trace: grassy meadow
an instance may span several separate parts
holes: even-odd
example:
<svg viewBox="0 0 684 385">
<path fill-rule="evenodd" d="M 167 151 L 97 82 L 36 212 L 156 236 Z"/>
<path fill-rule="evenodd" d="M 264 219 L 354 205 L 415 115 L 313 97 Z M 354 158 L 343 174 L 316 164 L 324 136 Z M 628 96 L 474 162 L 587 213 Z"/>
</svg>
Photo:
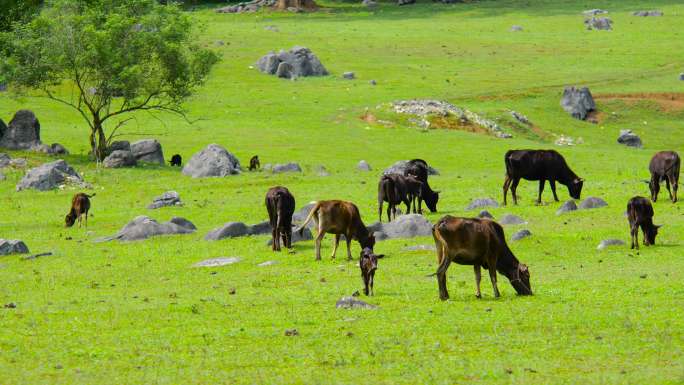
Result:
<svg viewBox="0 0 684 385">
<path fill-rule="evenodd" d="M 95 193 L 88 230 L 62 227 L 75 189 L 14 192 L 25 170 L 2 169 L 8 179 L 0 182 L 0 238 L 25 240 L 32 253 L 51 251 L 54 255 L 26 261 L 19 255 L 0 256 L 0 384 L 330 384 L 501 384 L 684 384 L 684 205 L 669 202 L 664 185 L 655 208 L 655 223 L 664 225 L 655 245 L 636 252 L 624 245 L 597 251 L 600 240 L 614 237 L 629 242 L 625 205 L 632 195 L 648 195 L 648 161 L 656 150 L 684 151 L 684 65 L 684 4 L 674 0 L 634 1 L 494 0 L 448 5 L 426 1 L 403 7 L 384 2 L 374 11 L 353 2 L 323 2 L 320 12 L 301 14 L 263 12 L 239 15 L 215 14 L 210 6 L 192 12 L 203 28 L 197 37 L 223 55 L 206 85 L 187 103 L 193 125 L 173 116 L 140 114 L 122 130 L 122 139 L 158 138 L 167 157 L 180 152 L 185 160 L 211 142 L 224 146 L 247 166 L 252 155 L 259 154 L 262 164 L 296 161 L 305 169 L 301 174 L 248 173 L 228 178 L 190 179 L 174 168 L 145 165 L 132 169 L 103 169 L 88 161 L 87 126 L 78 113 L 43 98 L 0 93 L 0 117 L 7 123 L 17 109 L 29 108 L 40 118 L 43 143 L 62 142 L 72 153 L 63 158 L 83 174 Z M 331 261 L 331 235 L 323 241 L 323 260 L 315 263 L 313 241 L 295 243 L 295 254 L 270 252 L 267 235 L 209 242 L 203 240 L 205 233 L 230 221 L 255 223 L 268 218 L 263 200 L 269 186 L 284 185 L 295 195 L 298 207 L 318 199 L 345 199 L 357 203 L 367 224 L 377 221 L 377 181 L 382 169 L 398 160 L 422 157 L 441 172 L 429 184 L 441 193 L 438 213 L 425 214 L 433 222 L 443 215 L 475 216 L 465 209 L 472 198 L 491 197 L 502 202 L 503 153 L 512 148 L 556 148 L 585 182 L 582 198 L 595 195 L 608 201 L 609 207 L 554 215 L 569 193 L 559 185 L 557 204 L 547 186 L 542 206 L 535 206 L 537 182 L 520 182 L 520 205 L 490 209 L 497 219 L 508 213 L 522 216 L 529 224 L 504 227 L 508 238 L 519 229 L 528 228 L 534 236 L 509 244 L 516 256 L 530 267 L 534 297 L 519 297 L 504 277 L 498 278 L 502 297 L 495 300 L 486 273 L 482 283 L 483 299 L 476 299 L 472 267 L 452 265 L 447 276 L 451 300 L 439 302 L 436 278 L 425 278 L 437 268 L 434 251 L 403 251 L 406 246 L 434 243 L 430 237 L 378 242 L 375 250 L 388 256 L 379 262 L 374 297 L 361 299 L 379 306 L 379 310 L 335 310 L 335 301 L 363 287 L 356 261 L 346 261 L 344 246 Z M 388 125 L 361 119 L 369 114 L 386 115 L 387 102 L 413 98 L 441 99 L 503 121 L 511 109 L 527 115 L 536 129 L 512 128 L 513 139 L 446 129 L 421 130 L 400 118 Z M 253 66 L 264 53 L 306 45 L 321 59 L 331 76 L 288 81 L 259 73 Z M 139 214 L 165 221 L 178 215 L 198 226 L 197 233 L 127 243 L 94 243 L 96 238 L 113 234 Z M 573 119 L 560 108 L 559 102 L 564 85 L 589 85 L 601 112 L 598 125 Z M 608 9 L 614 31 L 585 31 L 581 11 L 592 8 Z M 148 211 L 150 200 L 168 190 L 178 190 L 185 206 Z M 644 149 L 633 149 L 615 143 L 620 129 L 632 129 L 643 138 Z M 194 262 L 222 256 L 239 256 L 240 263 L 216 268 L 192 268 Z M 31 167 L 53 159 L 36 153 L 6 151 L 13 157 L 26 157 Z M 633 17 L 632 10 L 662 9 L 664 17 Z M 582 139 L 577 146 L 554 146 L 559 135 Z M 356 171 L 356 164 L 364 158 L 373 166 L 372 172 Z M 332 176 L 319 177 L 314 168 L 323 164 Z M 342 80 L 343 71 L 355 71 L 357 80 Z M 523 26 L 523 32 L 509 32 L 512 24 Z M 285 336 L 285 330 L 296 328 L 299 336 Z M 268 260 L 279 263 L 263 267 L 256 266 Z"/>
</svg>

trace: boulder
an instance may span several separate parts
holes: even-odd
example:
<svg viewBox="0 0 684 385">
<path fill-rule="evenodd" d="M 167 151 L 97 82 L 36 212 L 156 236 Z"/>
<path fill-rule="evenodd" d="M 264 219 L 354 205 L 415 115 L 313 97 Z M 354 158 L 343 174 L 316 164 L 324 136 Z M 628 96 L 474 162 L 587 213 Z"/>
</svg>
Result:
<svg viewBox="0 0 684 385">
<path fill-rule="evenodd" d="M 194 178 L 207 177 L 223 177 L 240 173 L 241 168 L 239 160 L 232 154 L 227 151 L 222 147 L 216 144 L 210 144 L 204 149 L 193 155 L 189 162 L 183 168 L 182 173 Z"/>
<path fill-rule="evenodd" d="M 597 250 L 602 250 L 610 246 L 616 246 L 625 245 L 625 242 L 621 240 L 617 239 L 605 239 L 607 240 L 602 240 L 597 247 Z"/>
<path fill-rule="evenodd" d="M 402 160 L 396 162 L 392 165 L 383 171 L 383 175 L 397 174 L 404 175 L 406 168 L 408 164 L 408 160 Z M 428 167 L 428 175 L 439 175 L 439 171 L 429 166 Z"/>
<path fill-rule="evenodd" d="M 523 31 L 523 27 L 518 25 L 512 25 L 510 29 L 511 32 L 516 32 Z"/>
<path fill-rule="evenodd" d="M 609 11 L 598 9 L 590 9 L 592 10 L 587 10 L 582 12 L 583 15 L 588 16 L 595 16 L 601 14 L 607 14 L 608 12 Z"/>
<path fill-rule="evenodd" d="M 293 230 L 291 242 L 295 243 L 308 240 L 313 240 L 313 236 L 311 231 L 309 228 L 305 228 L 302 235 L 300 236 L 299 232 L 294 232 Z M 272 238 L 269 238 L 267 242 L 266 243 L 267 247 L 272 245 Z"/>
<path fill-rule="evenodd" d="M 518 241 L 522 239 L 526 238 L 532 235 L 532 233 L 528 230 L 526 228 L 515 233 L 511 238 L 512 241 Z"/>
<path fill-rule="evenodd" d="M 335 307 L 339 309 L 376 309 L 379 308 L 375 305 L 370 304 L 360 300 L 352 296 L 347 296 L 340 298 L 336 303 Z"/>
<path fill-rule="evenodd" d="M 603 199 L 596 197 L 588 197 L 581 202 L 578 207 L 580 209 L 593 209 L 608 206 L 607 201 L 606 203 Z"/>
<path fill-rule="evenodd" d="M 141 240 L 157 236 L 194 233 L 197 229 L 191 222 L 183 218 L 173 218 L 169 221 L 164 223 L 160 223 L 153 219 L 146 216 L 138 216 L 122 228 L 118 233 L 113 236 L 99 239 L 100 242 L 116 240 L 121 241 L 130 241 Z"/>
<path fill-rule="evenodd" d="M 313 207 L 314 207 L 316 203 L 314 202 L 306 205 L 294 213 L 292 219 L 293 223 L 303 223 Z M 313 228 L 314 224 L 311 220 L 307 226 L 309 228 Z"/>
<path fill-rule="evenodd" d="M 41 143 L 32 146 L 28 149 L 31 151 L 46 154 L 50 154 L 52 150 L 50 146 L 46 144 Z"/>
<path fill-rule="evenodd" d="M 355 73 L 353 72 L 344 72 L 343 74 L 343 78 L 348 80 L 352 80 L 355 79 Z"/>
<path fill-rule="evenodd" d="M 161 144 L 157 140 L 153 139 L 144 139 L 131 144 L 131 151 L 137 162 L 156 163 L 161 165 L 165 165 L 165 160 L 163 154 Z"/>
<path fill-rule="evenodd" d="M 50 145 L 50 149 L 51 149 L 49 153 L 53 155 L 68 155 L 69 151 L 62 145 L 58 143 L 54 143 Z"/>
<path fill-rule="evenodd" d="M 588 19 L 585 19 L 584 24 L 588 30 L 612 30 L 612 19 L 605 17 L 592 17 Z"/>
<path fill-rule="evenodd" d="M 252 235 L 271 234 L 271 226 L 269 221 L 268 220 L 249 226 L 248 225 L 249 230 L 249 234 Z"/>
<path fill-rule="evenodd" d="M 658 10 L 652 10 L 648 11 L 637 11 L 633 12 L 633 16 L 647 17 L 651 16 L 658 17 L 663 16 L 663 12 Z"/>
<path fill-rule="evenodd" d="M 15 190 L 19 191 L 27 189 L 36 189 L 41 191 L 45 191 L 57 188 L 58 186 L 67 182 L 83 183 L 83 180 L 77 172 L 63 160 L 57 160 L 29 170 L 17 185 Z"/>
<path fill-rule="evenodd" d="M 103 161 L 103 166 L 107 168 L 112 168 L 133 167 L 137 165 L 137 162 L 135 157 L 131 151 L 115 150 L 108 155 Z"/>
<path fill-rule="evenodd" d="M 168 191 L 157 197 L 153 201 L 147 208 L 150 209 L 157 209 L 162 207 L 173 206 L 181 206 L 182 204 L 179 194 L 175 191 Z"/>
<path fill-rule="evenodd" d="M 364 171 L 371 171 L 371 167 L 367 161 L 363 160 L 361 160 L 357 165 L 357 170 Z"/>
<path fill-rule="evenodd" d="M 280 62 L 277 55 L 271 52 L 272 53 L 267 54 L 259 59 L 256 64 L 257 67 L 261 72 L 269 74 L 276 74 Z"/>
<path fill-rule="evenodd" d="M 279 78 L 283 78 L 290 79 L 295 78 L 294 71 L 292 65 L 286 62 L 280 62 L 278 65 L 276 72 L 276 76 Z"/>
<path fill-rule="evenodd" d="M 375 234 L 377 240 L 404 238 L 410 238 L 418 236 L 427 236 L 432 235 L 432 223 L 426 218 L 419 214 L 405 214 L 397 217 L 394 221 L 387 223 L 377 222 L 367 227 L 369 231 Z"/>
<path fill-rule="evenodd" d="M 0 168 L 2 168 L 6 167 L 10 165 L 11 160 L 10 156 L 5 153 L 0 153 Z"/>
<path fill-rule="evenodd" d="M 556 215 L 558 215 L 562 214 L 566 212 L 573 211 L 577 210 L 578 208 L 575 201 L 573 200 L 568 200 L 556 211 Z"/>
<path fill-rule="evenodd" d="M 281 50 L 278 54 L 271 52 L 259 59 L 256 64 L 257 68 L 264 73 L 277 75 L 279 77 L 287 78 L 313 76 L 321 76 L 328 75 L 327 71 L 316 56 L 308 48 L 296 46 L 288 51 Z"/>
<path fill-rule="evenodd" d="M 217 258 L 214 258 L 195 263 L 192 267 L 216 267 L 228 265 L 237 263 L 241 261 L 241 258 L 237 257 L 221 257 Z"/>
<path fill-rule="evenodd" d="M 296 172 L 302 172 L 302 170 L 298 163 L 290 162 L 289 163 L 281 164 L 277 164 L 273 165 L 272 170 L 273 173 Z"/>
<path fill-rule="evenodd" d="M 26 150 L 41 144 L 40 137 L 40 123 L 32 111 L 28 110 L 18 110 L 15 114 L 4 133 L 0 139 L 0 147 L 16 150 Z"/>
<path fill-rule="evenodd" d="M 635 134 L 632 130 L 624 129 L 626 130 L 620 130 L 620 134 L 617 140 L 618 143 L 631 147 L 642 148 L 642 142 L 639 136 Z"/>
<path fill-rule="evenodd" d="M 573 86 L 564 88 L 563 96 L 560 103 L 563 109 L 573 117 L 580 120 L 585 120 L 589 112 L 597 109 L 591 93 L 587 87 L 577 88 Z"/>
<path fill-rule="evenodd" d="M 25 254 L 29 253 L 29 249 L 23 241 L 19 240 L 10 240 L 0 239 L 0 255 L 19 254 Z"/>
<path fill-rule="evenodd" d="M 229 222 L 220 227 L 208 232 L 204 239 L 210 241 L 214 241 L 229 238 L 239 237 L 251 235 L 271 234 L 271 227 L 269 221 L 265 221 L 250 226 L 240 222 Z"/>
<path fill-rule="evenodd" d="M 515 215 L 509 214 L 505 214 L 498 222 L 503 225 L 518 225 L 528 223 L 520 217 Z"/>
<path fill-rule="evenodd" d="M 123 151 L 131 151 L 131 145 L 129 141 L 115 141 L 111 143 L 107 149 L 107 154 L 109 154 L 113 152 L 118 150 Z"/>
<path fill-rule="evenodd" d="M 492 219 L 494 218 L 492 214 L 490 212 L 486 210 L 482 210 L 478 215 L 478 218 L 485 218 Z"/>
<path fill-rule="evenodd" d="M 491 198 L 480 198 L 476 199 L 473 199 L 467 207 L 466 210 L 472 210 L 484 207 L 495 207 L 493 208 L 499 207 L 499 205 L 497 201 Z"/>
</svg>

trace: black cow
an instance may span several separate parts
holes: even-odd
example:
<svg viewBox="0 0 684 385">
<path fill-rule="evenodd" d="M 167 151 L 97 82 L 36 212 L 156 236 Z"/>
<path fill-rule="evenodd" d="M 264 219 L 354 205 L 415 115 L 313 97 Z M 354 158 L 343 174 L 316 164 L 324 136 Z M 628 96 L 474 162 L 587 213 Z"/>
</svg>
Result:
<svg viewBox="0 0 684 385">
<path fill-rule="evenodd" d="M 260 163 L 258 155 L 254 155 L 250 160 L 249 172 L 250 171 L 254 171 L 259 169 L 260 167 Z"/>
<path fill-rule="evenodd" d="M 180 154 L 174 154 L 169 162 L 171 166 L 174 166 L 181 167 L 182 163 L 182 158 Z"/>
<path fill-rule="evenodd" d="M 364 282 L 364 294 L 368 296 L 369 295 L 373 296 L 374 275 L 378 267 L 378 259 L 385 257 L 382 254 L 378 255 L 374 254 L 372 248 L 364 247 L 361 252 L 359 264 L 361 272 L 362 277 Z"/>
<path fill-rule="evenodd" d="M 644 246 L 653 245 L 659 229 L 662 225 L 654 225 L 652 219 L 654 215 L 654 211 L 652 206 L 648 199 L 640 196 L 637 196 L 632 198 L 628 201 L 627 208 L 628 219 L 630 227 L 631 243 L 631 249 L 639 249 L 638 240 L 638 229 L 641 227 L 644 239 Z"/>
<path fill-rule="evenodd" d="M 677 202 L 677 194 L 681 160 L 678 154 L 673 151 L 662 151 L 655 154 L 652 158 L 649 165 L 649 170 L 651 174 L 651 178 L 649 185 L 652 201 L 656 203 L 660 187 L 660 183 L 664 180 L 672 201 L 673 203 Z M 672 186 L 672 191 L 669 187 Z"/>
<path fill-rule="evenodd" d="M 423 183 L 423 187 L 418 198 L 418 212 L 422 214 L 422 201 L 425 201 L 427 207 L 433 213 L 437 211 L 437 205 L 439 198 L 439 191 L 433 191 L 429 185 L 428 181 L 429 167 L 426 161 L 419 159 L 412 159 L 407 164 L 404 173 L 404 175 L 416 177 L 419 181 Z"/>
<path fill-rule="evenodd" d="M 510 186 L 514 202 L 517 206 L 517 199 L 516 190 L 520 179 L 533 180 L 539 180 L 539 192 L 537 203 L 540 204 L 542 193 L 544 189 L 545 181 L 549 181 L 555 201 L 558 201 L 555 181 L 567 186 L 570 196 L 575 199 L 579 199 L 583 185 L 583 179 L 578 177 L 569 167 L 561 154 L 554 150 L 510 150 L 505 155 L 506 176 L 503 187 L 504 199 L 504 205 L 507 205 L 507 194 Z"/>
<path fill-rule="evenodd" d="M 272 230 L 272 251 L 281 251 L 280 243 L 281 237 L 285 247 L 291 249 L 292 229 L 292 218 L 295 208 L 295 200 L 293 196 L 286 187 L 277 186 L 269 189 L 266 195 L 265 203 L 269 216 L 269 220 Z"/>
<path fill-rule="evenodd" d="M 405 176 L 397 174 L 392 174 L 388 175 L 383 175 L 380 180 L 378 186 L 378 205 L 379 221 L 382 222 L 382 214 L 383 202 L 388 202 L 387 214 L 388 222 L 396 217 L 396 206 L 403 202 L 406 206 L 406 213 L 410 213 L 413 206 L 413 212 L 416 212 L 417 206 L 416 202 L 419 198 L 420 194 L 424 187 L 423 183 L 413 176 Z"/>
</svg>

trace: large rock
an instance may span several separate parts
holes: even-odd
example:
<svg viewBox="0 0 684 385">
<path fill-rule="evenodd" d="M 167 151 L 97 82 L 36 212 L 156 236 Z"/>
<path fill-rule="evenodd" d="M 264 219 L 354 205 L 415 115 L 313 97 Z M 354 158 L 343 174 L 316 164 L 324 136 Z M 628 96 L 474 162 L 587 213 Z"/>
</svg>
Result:
<svg viewBox="0 0 684 385">
<path fill-rule="evenodd" d="M 485 210 L 481 210 L 479 214 L 478 213 L 478 218 L 485 218 L 492 219 L 494 218 L 492 214 L 489 211 Z"/>
<path fill-rule="evenodd" d="M 397 174 L 404 175 L 409 161 L 407 160 L 401 160 L 396 162 L 392 165 L 383 171 L 383 175 Z M 428 167 L 428 175 L 439 175 L 439 171 L 429 166 Z"/>
<path fill-rule="evenodd" d="M 29 253 L 29 249 L 23 241 L 19 240 L 10 240 L 0 239 L 0 255 L 19 254 L 24 254 Z"/>
<path fill-rule="evenodd" d="M 52 155 L 68 155 L 69 151 L 62 145 L 58 143 L 54 143 L 50 145 L 50 152 L 48 152 Z"/>
<path fill-rule="evenodd" d="M 587 87 L 578 88 L 574 87 L 565 87 L 562 98 L 560 103 L 563 109 L 573 117 L 580 120 L 585 120 L 589 112 L 597 109 L 591 93 Z"/>
<path fill-rule="evenodd" d="M 621 240 L 617 239 L 605 239 L 607 240 L 602 240 L 598 246 L 597 247 L 598 250 L 603 250 L 608 247 L 612 246 L 616 246 L 625 245 L 625 242 Z"/>
<path fill-rule="evenodd" d="M 663 16 L 663 12 L 658 10 L 651 10 L 649 11 L 637 11 L 633 12 L 633 15 L 636 16 L 645 17 L 654 16 L 656 17 Z"/>
<path fill-rule="evenodd" d="M 103 162 L 104 167 L 108 168 L 112 168 L 133 167 L 137 165 L 137 161 L 135 157 L 131 151 L 115 150 L 106 157 Z"/>
<path fill-rule="evenodd" d="M 131 151 L 133 155 L 138 162 L 153 163 L 157 163 L 161 165 L 165 165 L 165 160 L 164 158 L 161 144 L 155 139 L 144 139 L 131 144 Z"/>
<path fill-rule="evenodd" d="M 313 238 L 312 231 L 308 228 L 305 228 L 301 236 L 298 232 L 293 231 L 292 236 L 291 243 L 295 243 L 303 241 L 312 240 Z M 272 245 L 272 238 L 269 238 L 267 242 L 266 243 L 267 247 Z M 294 226 L 293 229 L 294 231 Z"/>
<path fill-rule="evenodd" d="M 566 212 L 573 211 L 577 210 L 578 208 L 575 201 L 573 200 L 567 200 L 556 212 L 557 216 Z"/>
<path fill-rule="evenodd" d="M 596 197 L 588 197 L 582 201 L 578 207 L 580 209 L 591 209 L 603 207 L 608 206 L 607 201 L 606 203 L 603 199 Z"/>
<path fill-rule="evenodd" d="M 401 238 L 410 238 L 418 236 L 427 236 L 432 235 L 432 223 L 423 216 L 419 214 L 408 214 L 397 217 L 394 221 L 387 223 L 376 222 L 369 226 L 368 225 L 368 230 L 372 232 L 378 240 Z"/>
<path fill-rule="evenodd" d="M 210 144 L 204 149 L 193 155 L 189 162 L 183 168 L 182 173 L 194 178 L 207 177 L 223 177 L 240 173 L 241 168 L 239 160 L 232 154 L 222 147 L 216 144 Z"/>
<path fill-rule="evenodd" d="M 299 224 L 303 223 L 313 207 L 314 207 L 316 203 L 314 202 L 315 203 L 310 203 L 304 206 L 297 211 L 293 213 L 293 215 L 292 219 L 293 223 L 299 223 Z M 314 226 L 314 222 L 310 221 L 307 226 L 309 228 L 313 228 Z"/>
<path fill-rule="evenodd" d="M 115 141 L 111 143 L 106 152 L 109 154 L 116 150 L 125 151 L 131 152 L 131 145 L 129 141 Z"/>
<path fill-rule="evenodd" d="M 189 221 L 183 218 L 174 217 L 169 221 L 164 223 L 160 223 L 153 219 L 146 216 L 138 216 L 122 228 L 116 235 L 109 237 L 99 239 L 99 241 L 109 241 L 113 240 L 126 241 L 130 241 L 141 240 L 156 236 L 180 234 L 188 234 L 196 232 L 196 227 Z"/>
<path fill-rule="evenodd" d="M 168 191 L 158 197 L 154 198 L 153 202 L 149 206 L 148 204 L 148 209 L 157 209 L 162 207 L 171 206 L 181 206 L 182 204 L 179 194 L 175 191 Z"/>
<path fill-rule="evenodd" d="M 41 144 L 40 137 L 40 123 L 32 111 L 28 110 L 21 110 L 16 112 L 9 125 L 0 139 L 0 147 L 17 150 L 26 150 Z"/>
<path fill-rule="evenodd" d="M 278 65 L 276 72 L 276 76 L 279 78 L 291 79 L 297 77 L 295 76 L 293 67 L 290 63 L 284 62 L 280 62 Z"/>
<path fill-rule="evenodd" d="M 209 232 L 204 239 L 211 241 L 219 240 L 227 238 L 241 237 L 243 236 L 254 235 L 271 234 L 271 227 L 269 221 L 264 221 L 253 225 L 247 225 L 241 222 L 229 222 L 220 227 Z"/>
<path fill-rule="evenodd" d="M 296 46 L 288 51 L 281 50 L 278 54 L 272 52 L 259 59 L 256 64 L 260 71 L 269 74 L 278 74 L 279 77 L 294 77 L 321 76 L 328 75 L 328 72 L 317 57 L 308 48 Z M 283 62 L 288 65 L 281 68 Z"/>
<path fill-rule="evenodd" d="M 584 21 L 585 25 L 588 30 L 612 30 L 612 19 L 605 17 L 592 17 Z"/>
<path fill-rule="evenodd" d="M 643 147 L 642 146 L 642 142 L 639 136 L 631 130 L 625 129 L 627 130 L 620 130 L 620 134 L 617 140 L 618 143 L 623 144 L 627 146 L 639 148 Z"/>
<path fill-rule="evenodd" d="M 466 210 L 472 210 L 485 207 L 495 207 L 493 208 L 499 207 L 499 205 L 497 201 L 491 198 L 479 198 L 477 199 L 473 199 L 470 203 L 466 208 Z"/>
<path fill-rule="evenodd" d="M 290 162 L 289 163 L 281 164 L 275 164 L 272 168 L 272 172 L 274 173 L 295 172 L 302 172 L 302 170 L 298 163 Z"/>
<path fill-rule="evenodd" d="M 29 170 L 16 187 L 17 191 L 28 189 L 35 189 L 43 191 L 54 189 L 60 185 L 69 182 L 81 184 L 83 180 L 77 172 L 63 160 L 57 160 Z"/>
</svg>

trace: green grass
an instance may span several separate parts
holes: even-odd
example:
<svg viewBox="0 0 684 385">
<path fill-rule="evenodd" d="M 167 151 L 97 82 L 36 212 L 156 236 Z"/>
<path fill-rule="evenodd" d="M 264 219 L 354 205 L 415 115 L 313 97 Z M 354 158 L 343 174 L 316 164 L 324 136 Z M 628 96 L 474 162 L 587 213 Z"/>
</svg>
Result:
<svg viewBox="0 0 684 385">
<path fill-rule="evenodd" d="M 0 384 L 56 383 L 228 383 L 379 383 L 680 384 L 684 382 L 683 206 L 661 199 L 655 206 L 655 223 L 665 223 L 655 245 L 636 253 L 623 246 L 597 252 L 596 246 L 602 238 L 629 239 L 624 205 L 633 194 L 647 195 L 648 160 L 655 150 L 684 150 L 683 111 L 662 111 L 653 103 L 598 102 L 608 117 L 599 125 L 573 120 L 558 107 L 563 85 L 589 85 L 593 93 L 684 92 L 677 75 L 684 70 L 684 6 L 675 1 L 527 1 L 494 1 L 449 5 L 426 3 L 403 7 L 384 2 L 376 13 L 349 2 L 326 3 L 326 10 L 313 14 L 218 15 L 205 8 L 193 14 L 206 26 L 201 36 L 208 46 L 221 39 L 223 58 L 206 86 L 188 103 L 194 125 L 166 115 L 159 120 L 142 113 L 125 131 L 124 139 L 159 138 L 167 157 L 180 152 L 186 159 L 209 143 L 220 143 L 246 163 L 254 153 L 265 163 L 297 161 L 305 168 L 302 176 L 253 173 L 222 179 L 191 180 L 168 167 L 141 167 L 129 170 L 98 169 L 87 161 L 87 129 L 76 113 L 44 99 L 0 97 L 0 116 L 7 122 L 18 108 L 34 109 L 41 122 L 43 141 L 64 143 L 73 153 L 64 159 L 81 171 L 96 190 L 89 230 L 63 229 L 63 219 L 74 191 L 14 192 L 23 170 L 3 170 L 8 180 L 0 182 L 0 238 L 24 239 L 33 253 L 52 251 L 55 255 L 25 262 L 20 256 L 0 257 L 0 304 L 15 302 L 17 309 L 0 309 Z M 583 196 L 603 196 L 609 207 L 558 216 L 549 190 L 544 196 L 547 206 L 533 206 L 537 183 L 521 182 L 521 205 L 491 210 L 497 218 L 509 212 L 524 217 L 530 224 L 505 228 L 508 237 L 521 228 L 531 229 L 533 237 L 509 244 L 519 259 L 530 266 L 535 297 L 519 298 L 504 278 L 499 280 L 503 298 L 494 300 L 489 280 L 483 279 L 483 300 L 475 299 L 472 268 L 454 265 L 448 272 L 451 301 L 439 302 L 436 280 L 424 277 L 436 269 L 435 253 L 401 251 L 407 245 L 433 243 L 429 238 L 382 241 L 375 250 L 385 254 L 376 277 L 376 296 L 366 300 L 381 307 L 376 311 L 336 311 L 334 301 L 362 287 L 357 265 L 344 259 L 344 247 L 330 260 L 330 236 L 324 242 L 323 261 L 315 263 L 312 242 L 297 243 L 295 255 L 271 253 L 264 236 L 206 243 L 202 236 L 227 221 L 259 222 L 267 217 L 262 199 L 269 186 L 288 185 L 300 206 L 312 200 L 340 198 L 356 202 L 367 224 L 376 220 L 376 182 L 381 169 L 400 159 L 422 157 L 441 172 L 430 183 L 443 192 L 438 213 L 426 215 L 432 222 L 445 214 L 472 216 L 465 208 L 472 197 L 501 197 L 504 152 L 511 148 L 547 148 L 555 145 L 522 132 L 509 141 L 465 132 L 370 125 L 358 118 L 365 110 L 393 100 L 422 97 L 443 99 L 494 118 L 511 109 L 525 113 L 545 134 L 583 137 L 584 145 L 559 148 L 575 171 L 586 180 Z M 307 45 L 319 56 L 333 76 L 289 82 L 261 74 L 249 67 L 264 53 L 295 45 Z M 94 238 L 114 233 L 135 216 L 144 214 L 163 221 L 178 215 L 192 220 L 198 233 L 129 243 L 93 243 Z M 607 8 L 615 23 L 613 32 L 584 31 L 582 9 Z M 179 192 L 186 206 L 151 211 L 144 208 L 152 198 L 171 188 Z M 616 144 L 617 133 L 626 127 L 640 134 L 646 147 L 639 151 Z M 241 256 L 241 263 L 218 268 L 192 269 L 193 262 L 220 256 Z M 645 8 L 663 9 L 663 18 L 635 18 L 630 11 Z M 11 152 L 12 157 L 27 156 L 32 167 L 50 159 L 36 154 Z M 363 158 L 375 168 L 371 173 L 356 172 L 354 165 Z M 319 178 L 312 169 L 322 163 L 333 175 Z M 357 81 L 340 80 L 342 71 L 356 71 Z M 276 266 L 256 267 L 265 260 L 278 260 Z M 524 32 L 509 33 L 512 24 L 523 25 Z M 299 329 L 299 337 L 283 336 L 291 328 Z M 280 32 L 265 31 L 267 25 L 277 25 Z M 562 201 L 568 197 L 565 187 L 558 190 Z"/>
</svg>

